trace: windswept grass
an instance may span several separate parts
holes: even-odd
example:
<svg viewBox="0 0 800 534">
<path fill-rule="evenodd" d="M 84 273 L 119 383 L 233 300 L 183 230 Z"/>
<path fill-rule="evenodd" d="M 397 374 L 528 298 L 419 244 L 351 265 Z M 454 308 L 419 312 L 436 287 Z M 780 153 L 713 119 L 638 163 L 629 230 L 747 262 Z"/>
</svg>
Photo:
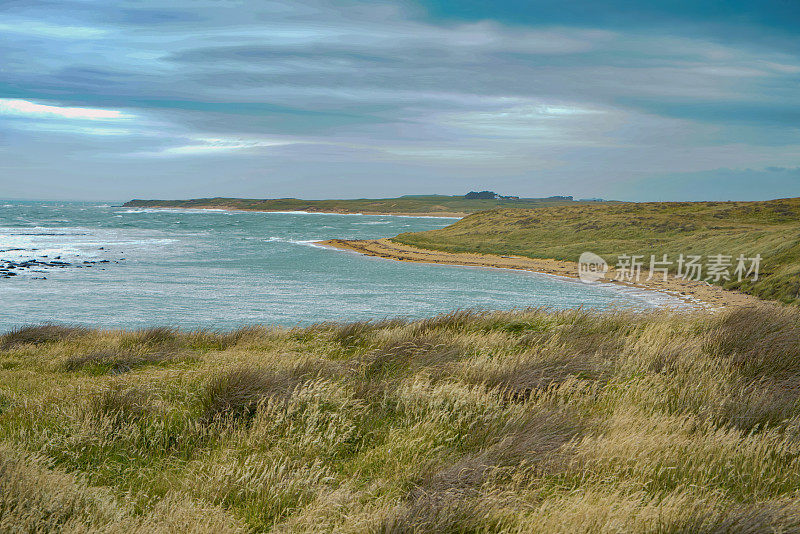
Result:
<svg viewBox="0 0 800 534">
<path fill-rule="evenodd" d="M 73 337 L 84 335 L 87 333 L 87 329 L 80 327 L 67 326 L 44 323 L 46 324 L 17 328 L 3 335 L 0 339 L 0 348 L 5 349 L 12 348 L 17 345 L 38 344 L 63 341 Z"/>
<path fill-rule="evenodd" d="M 287 329 L 250 328 L 231 332 L 182 332 L 174 330 L 94 331 L 50 326 L 16 330 L 0 337 L 0 531 L 21 532 L 540 532 L 800 532 L 800 308 L 775 306 L 729 310 L 718 315 L 528 310 L 513 312 L 460 311 L 419 321 L 388 320 Z"/>
</svg>

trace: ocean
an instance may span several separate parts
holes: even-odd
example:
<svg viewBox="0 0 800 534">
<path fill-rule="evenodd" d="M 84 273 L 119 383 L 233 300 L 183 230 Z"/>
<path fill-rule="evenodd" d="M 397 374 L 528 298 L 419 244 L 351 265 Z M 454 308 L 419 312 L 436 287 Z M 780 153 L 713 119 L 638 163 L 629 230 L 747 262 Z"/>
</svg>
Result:
<svg viewBox="0 0 800 534">
<path fill-rule="evenodd" d="M 400 262 L 320 247 L 313 242 L 333 238 L 371 239 L 443 227 L 455 221 L 447 218 L 295 213 L 273 213 L 206 210 L 133 209 L 105 203 L 0 201 L 0 265 L 16 275 L 0 275 L 0 333 L 24 325 L 54 322 L 105 328 L 135 328 L 151 326 L 228 329 L 251 324 L 302 325 L 323 321 L 350 321 L 400 316 L 416 318 L 463 308 L 506 309 L 543 306 L 558 309 L 579 307 L 601 309 L 618 306 L 640 309 L 681 304 L 679 300 L 659 293 L 605 285 L 587 285 L 576 281 L 542 274 L 491 269 Z"/>
</svg>

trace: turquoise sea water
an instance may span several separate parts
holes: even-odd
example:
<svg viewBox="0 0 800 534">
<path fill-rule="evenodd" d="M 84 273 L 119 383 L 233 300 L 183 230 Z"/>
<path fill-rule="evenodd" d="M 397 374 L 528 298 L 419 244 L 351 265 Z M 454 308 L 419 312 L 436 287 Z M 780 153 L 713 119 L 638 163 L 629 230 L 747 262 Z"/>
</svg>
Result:
<svg viewBox="0 0 800 534">
<path fill-rule="evenodd" d="M 676 304 L 669 296 L 587 284 L 534 273 L 397 262 L 314 246 L 313 241 L 334 238 L 377 238 L 447 226 L 453 219 L 384 216 L 141 209 L 117 207 L 107 204 L 0 201 L 0 264 L 35 259 L 42 262 L 61 261 L 71 264 L 65 267 L 35 265 L 10 278 L 0 278 L 0 332 L 22 325 L 48 321 L 100 327 L 137 327 L 160 325 L 184 327 L 230 328 L 257 323 L 295 325 L 330 320 L 355 320 L 393 316 L 421 317 L 458 308 L 506 309 L 531 306 L 604 308 L 617 305 L 642 308 Z"/>
</svg>

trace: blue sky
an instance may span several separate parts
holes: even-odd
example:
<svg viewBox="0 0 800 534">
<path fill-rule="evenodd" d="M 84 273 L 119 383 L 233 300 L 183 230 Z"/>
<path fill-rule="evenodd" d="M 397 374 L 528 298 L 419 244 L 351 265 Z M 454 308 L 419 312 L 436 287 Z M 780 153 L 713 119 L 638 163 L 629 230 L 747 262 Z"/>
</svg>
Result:
<svg viewBox="0 0 800 534">
<path fill-rule="evenodd" d="M 28 0 L 0 2 L 0 198 L 112 200 L 214 196 L 341 198 L 430 193 L 459 194 L 476 188 L 526 196 L 570 195 L 635 200 L 764 199 L 800 195 L 800 3 L 795 0 L 739 1 L 572 2 L 447 0 L 434 2 L 218 1 L 196 0 L 152 1 Z"/>
</svg>

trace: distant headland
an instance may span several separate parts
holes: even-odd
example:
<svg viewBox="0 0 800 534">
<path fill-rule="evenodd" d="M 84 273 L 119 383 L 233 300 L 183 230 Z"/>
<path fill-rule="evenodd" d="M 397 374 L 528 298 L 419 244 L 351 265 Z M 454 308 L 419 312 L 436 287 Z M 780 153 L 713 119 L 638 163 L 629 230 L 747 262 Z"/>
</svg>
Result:
<svg viewBox="0 0 800 534">
<path fill-rule="evenodd" d="M 181 200 L 149 200 L 135 199 L 125 203 L 124 207 L 203 209 L 222 209 L 252 211 L 300 211 L 316 213 L 350 213 L 453 217 L 462 217 L 475 212 L 501 207 L 516 208 L 535 208 L 577 204 L 584 201 L 575 201 L 572 196 L 555 196 L 539 198 L 521 198 L 517 196 L 505 196 L 489 191 L 476 192 L 472 191 L 464 195 L 409 195 L 393 198 L 371 199 L 343 199 L 309 200 L 293 198 L 265 199 L 226 198 L 222 197 Z"/>
</svg>

